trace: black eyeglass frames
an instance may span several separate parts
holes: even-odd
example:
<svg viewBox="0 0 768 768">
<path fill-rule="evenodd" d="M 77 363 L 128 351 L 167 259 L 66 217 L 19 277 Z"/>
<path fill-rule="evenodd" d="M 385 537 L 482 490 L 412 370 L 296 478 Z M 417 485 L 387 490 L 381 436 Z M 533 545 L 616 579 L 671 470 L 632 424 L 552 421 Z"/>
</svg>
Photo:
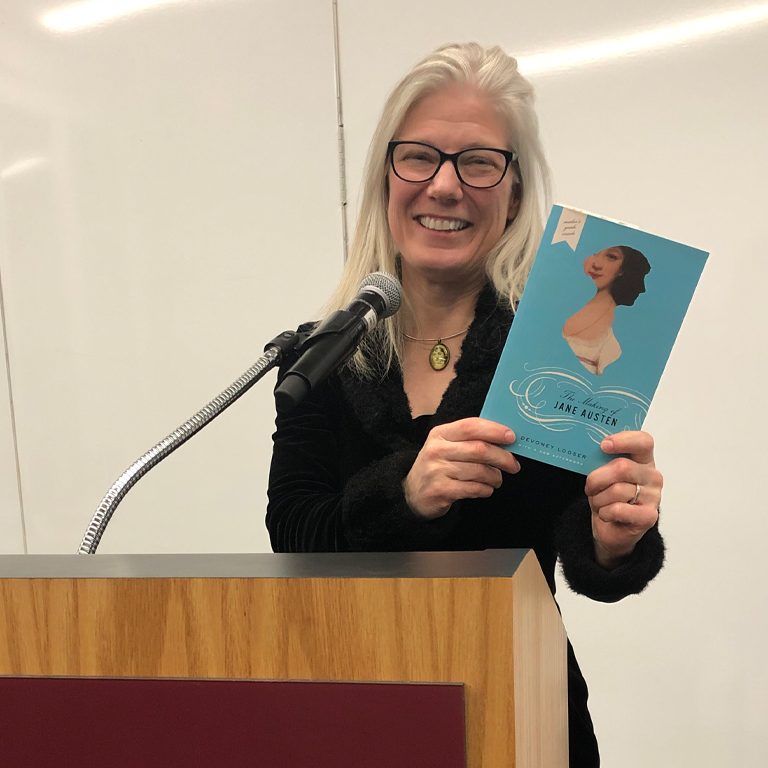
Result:
<svg viewBox="0 0 768 768">
<path fill-rule="evenodd" d="M 482 147 L 467 148 L 456 153 L 445 153 L 433 146 L 422 142 L 398 141 L 389 141 L 388 152 L 391 165 L 395 174 L 404 181 L 415 183 L 427 182 L 435 177 L 444 163 L 450 160 L 460 181 L 467 186 L 479 189 L 491 188 L 499 184 L 505 176 L 510 163 L 516 163 L 518 156 L 516 152 L 496 148 Z"/>
</svg>

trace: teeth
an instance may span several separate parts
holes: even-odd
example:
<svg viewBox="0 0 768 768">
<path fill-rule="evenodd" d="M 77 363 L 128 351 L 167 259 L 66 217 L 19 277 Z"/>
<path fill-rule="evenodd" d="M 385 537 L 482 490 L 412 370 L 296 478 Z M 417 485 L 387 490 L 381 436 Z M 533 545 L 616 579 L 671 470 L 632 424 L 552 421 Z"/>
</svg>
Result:
<svg viewBox="0 0 768 768">
<path fill-rule="evenodd" d="M 421 225 L 429 229 L 436 230 L 461 230 L 469 226 L 469 222 L 458 220 L 449 220 L 435 219 L 430 217 L 422 216 L 417 219 Z"/>
</svg>

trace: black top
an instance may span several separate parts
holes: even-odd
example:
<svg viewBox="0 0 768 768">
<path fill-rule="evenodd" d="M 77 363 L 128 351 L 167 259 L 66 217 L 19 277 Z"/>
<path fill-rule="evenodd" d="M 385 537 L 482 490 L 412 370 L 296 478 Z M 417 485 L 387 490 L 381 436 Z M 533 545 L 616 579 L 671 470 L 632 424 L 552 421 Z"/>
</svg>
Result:
<svg viewBox="0 0 768 768">
<path fill-rule="evenodd" d="M 277 416 L 269 484 L 267 524 L 275 552 L 474 550 L 509 548 L 533 548 L 554 595 L 556 562 L 559 556 L 566 579 L 574 590 L 606 603 L 641 591 L 663 566 L 664 548 L 657 526 L 648 531 L 622 566 L 608 573 L 596 562 L 589 504 L 584 492 L 585 476 L 519 456 L 520 473 L 504 474 L 502 484 L 489 498 L 457 500 L 443 517 L 429 521 L 413 513 L 406 503 L 402 484 L 433 426 L 479 415 L 513 318 L 510 308 L 498 304 L 494 290 L 487 288 L 479 296 L 474 320 L 466 336 L 452 379 L 435 414 L 412 419 L 400 369 L 396 365 L 380 376 L 362 379 L 346 368 L 317 388 L 297 410 Z M 587 689 L 569 642 L 568 651 L 569 734 L 570 764 L 575 768 L 597 768 L 600 759 L 587 706 Z M 294 362 L 287 359 L 283 371 Z"/>
<path fill-rule="evenodd" d="M 432 426 L 479 415 L 514 315 L 498 303 L 492 289 L 486 288 L 478 299 L 475 318 L 467 334 L 452 379 L 435 414 L 412 419 L 399 368 L 394 365 L 386 374 L 364 381 L 346 368 L 316 389 L 294 412 L 278 414 L 270 476 L 267 523 L 275 552 L 477 550 L 507 548 L 533 548 L 553 593 L 555 565 L 559 554 L 566 578 L 574 590 L 600 601 L 614 601 L 643 589 L 663 563 L 663 544 L 656 526 L 643 537 L 626 563 L 609 573 L 597 564 L 594 555 L 590 510 L 584 491 L 585 476 L 519 456 L 520 473 L 504 476 L 502 485 L 490 498 L 460 500 L 441 518 L 429 521 L 414 514 L 405 502 L 402 484 Z"/>
</svg>

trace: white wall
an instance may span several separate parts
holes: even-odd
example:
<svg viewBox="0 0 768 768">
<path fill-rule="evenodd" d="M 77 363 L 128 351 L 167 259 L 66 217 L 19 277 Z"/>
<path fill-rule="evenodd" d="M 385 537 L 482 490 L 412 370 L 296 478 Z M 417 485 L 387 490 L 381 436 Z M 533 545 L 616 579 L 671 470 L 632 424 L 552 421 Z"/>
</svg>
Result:
<svg viewBox="0 0 768 768">
<path fill-rule="evenodd" d="M 124 468 L 248 367 L 271 336 L 313 315 L 339 274 L 342 257 L 339 199 L 331 0 L 179 2 L 79 33 L 52 34 L 38 22 L 53 3 L 13 0 L 0 10 L 0 250 L 28 546 L 30 552 L 73 552 L 100 497 Z M 768 362 L 763 294 L 768 274 L 761 220 L 768 166 L 768 20 L 725 30 L 723 17 L 716 33 L 589 64 L 531 73 L 559 202 L 616 218 L 711 251 L 712 255 L 647 420 L 666 479 L 662 523 L 669 550 L 667 568 L 642 596 L 614 605 L 599 605 L 559 590 L 564 617 L 592 691 L 592 708 L 606 766 L 762 767 L 768 763 L 764 726 L 768 718 L 768 573 L 761 543 L 768 537 L 761 442 L 768 421 L 760 404 Z M 340 47 L 349 190 L 357 191 L 368 141 L 387 92 L 413 62 L 439 43 L 458 39 L 500 44 L 519 58 L 632 35 L 740 9 L 735 2 L 514 3 L 497 0 L 366 3 L 339 0 Z M 273 413 L 266 381 L 138 485 L 118 510 L 99 552 L 267 551 L 262 515 Z M 3 551 L 22 551 L 18 498 L 5 485 L 16 477 L 4 389 L 0 389 L 0 532 Z M 25 160 L 38 160 L 9 175 L 2 172 Z M 285 146 L 301 147 L 305 155 L 285 154 Z"/>
<path fill-rule="evenodd" d="M 0 29 L 0 168 L 11 168 L 31 158 L 37 161 L 2 180 L 3 249 L 0 253 L 29 552 L 75 552 L 93 511 L 112 482 L 133 461 L 221 391 L 255 361 L 270 338 L 314 315 L 337 279 L 342 261 L 331 4 L 304 0 L 287 13 L 281 0 L 172 4 L 80 32 L 52 33 L 39 22 L 52 3 L 17 2 L 3 8 Z M 271 377 L 139 484 L 120 507 L 99 551 L 248 551 L 269 549 L 263 521 L 272 424 Z"/>
</svg>

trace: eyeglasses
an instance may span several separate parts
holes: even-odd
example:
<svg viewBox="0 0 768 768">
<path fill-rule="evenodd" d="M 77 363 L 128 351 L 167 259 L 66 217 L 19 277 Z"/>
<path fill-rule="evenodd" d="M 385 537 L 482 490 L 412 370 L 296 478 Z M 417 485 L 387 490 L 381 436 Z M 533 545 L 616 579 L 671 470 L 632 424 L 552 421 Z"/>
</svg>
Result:
<svg viewBox="0 0 768 768">
<path fill-rule="evenodd" d="M 498 185 L 503 179 L 510 164 L 517 161 L 518 153 L 501 149 L 482 147 L 469 148 L 455 153 L 446 153 L 428 144 L 420 142 L 390 141 L 388 145 L 388 154 L 394 173 L 405 182 L 420 183 L 432 180 L 446 161 L 450 161 L 453 165 L 460 182 L 472 188 L 485 189 Z"/>
</svg>

